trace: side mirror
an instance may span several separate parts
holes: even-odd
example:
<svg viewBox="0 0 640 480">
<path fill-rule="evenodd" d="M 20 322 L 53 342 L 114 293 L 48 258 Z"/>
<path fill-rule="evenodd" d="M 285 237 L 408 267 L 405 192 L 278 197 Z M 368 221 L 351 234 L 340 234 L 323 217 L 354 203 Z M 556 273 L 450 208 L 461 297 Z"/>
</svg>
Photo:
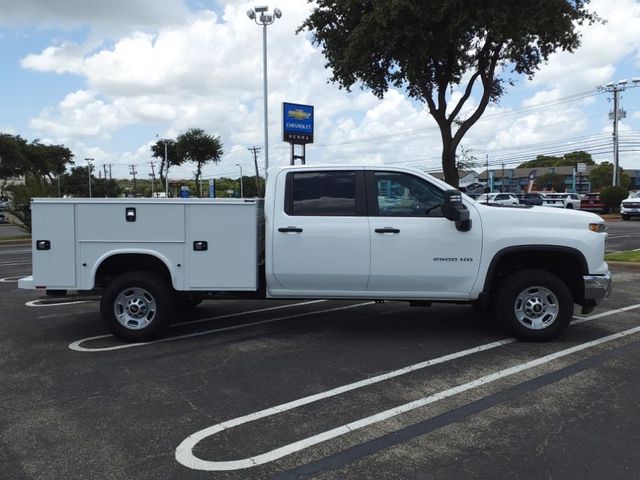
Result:
<svg viewBox="0 0 640 480">
<path fill-rule="evenodd" d="M 454 222 L 458 231 L 470 231 L 472 224 L 468 210 L 462 201 L 462 194 L 457 190 L 448 190 L 444 192 L 444 199 L 443 212 L 445 217 L 449 220 Z"/>
</svg>

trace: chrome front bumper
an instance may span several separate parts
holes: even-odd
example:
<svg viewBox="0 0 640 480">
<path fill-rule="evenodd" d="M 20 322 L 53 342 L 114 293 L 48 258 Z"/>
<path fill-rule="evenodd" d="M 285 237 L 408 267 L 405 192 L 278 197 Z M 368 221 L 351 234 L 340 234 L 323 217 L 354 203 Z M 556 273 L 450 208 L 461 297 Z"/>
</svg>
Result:
<svg viewBox="0 0 640 480">
<path fill-rule="evenodd" d="M 584 286 L 584 297 L 585 301 L 593 305 L 597 305 L 604 299 L 609 297 L 612 289 L 612 280 L 610 272 L 608 272 L 603 275 L 589 275 L 583 276 Z"/>
</svg>

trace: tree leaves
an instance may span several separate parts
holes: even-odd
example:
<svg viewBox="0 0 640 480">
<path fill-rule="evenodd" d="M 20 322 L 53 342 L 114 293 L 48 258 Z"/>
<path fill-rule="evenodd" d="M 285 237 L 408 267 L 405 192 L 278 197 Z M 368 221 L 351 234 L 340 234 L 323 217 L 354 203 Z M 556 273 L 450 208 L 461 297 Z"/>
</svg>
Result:
<svg viewBox="0 0 640 480">
<path fill-rule="evenodd" d="M 541 63 L 557 50 L 571 51 L 579 46 L 579 35 L 575 25 L 598 20 L 596 16 L 586 10 L 584 0 L 557 0 L 519 1 L 485 0 L 481 2 L 462 0 L 437 0 L 426 2 L 422 0 L 315 0 L 315 8 L 298 30 L 311 32 L 314 44 L 319 45 L 332 71 L 331 80 L 349 91 L 358 82 L 381 99 L 390 87 L 404 88 L 409 96 L 427 104 L 441 131 L 443 143 L 442 161 L 446 181 L 454 186 L 458 185 L 458 174 L 455 168 L 455 151 L 464 135 L 480 117 L 490 101 L 496 102 L 505 92 L 504 85 L 512 81 L 504 76 L 512 73 L 523 74 L 531 78 Z M 481 97 L 475 110 L 466 118 L 459 118 L 475 84 L 481 89 Z M 452 109 L 448 107 L 453 86 L 460 85 L 465 74 L 471 74 L 462 98 Z"/>
</svg>

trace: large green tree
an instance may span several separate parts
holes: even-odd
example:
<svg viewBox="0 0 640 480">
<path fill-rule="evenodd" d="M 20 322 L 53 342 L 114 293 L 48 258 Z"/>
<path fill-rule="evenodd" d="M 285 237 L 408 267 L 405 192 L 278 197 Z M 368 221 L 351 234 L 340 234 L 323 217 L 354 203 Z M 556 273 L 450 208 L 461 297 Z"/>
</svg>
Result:
<svg viewBox="0 0 640 480">
<path fill-rule="evenodd" d="M 206 133 L 203 129 L 195 128 L 191 128 L 177 137 L 176 142 L 176 156 L 182 162 L 194 162 L 196 166 L 195 178 L 198 197 L 202 196 L 200 181 L 203 166 L 210 162 L 218 163 L 223 155 L 223 146 L 220 138 Z"/>
<path fill-rule="evenodd" d="M 0 136 L 0 196 L 4 196 L 6 187 L 8 180 L 21 174 L 24 168 L 26 162 L 22 145 L 25 143 L 20 137 L 2 133 Z"/>
<path fill-rule="evenodd" d="M 459 179 L 456 163 L 456 150 L 465 134 L 480 118 L 490 101 L 496 101 L 503 95 L 511 73 L 527 75 L 531 79 L 541 63 L 557 50 L 573 51 L 579 44 L 578 25 L 596 20 L 595 16 L 586 9 L 587 0 L 545 0 L 521 1 L 485 0 L 478 2 L 459 0 L 308 0 L 316 6 L 298 31 L 309 30 L 312 34 L 314 43 L 320 46 L 333 73 L 331 80 L 348 90 L 358 82 L 381 99 L 390 87 L 404 88 L 412 98 L 425 103 L 440 129 L 442 144 L 442 166 L 446 181 L 457 188 Z M 465 106 L 475 88 L 480 97 L 468 112 Z M 462 95 L 453 97 L 452 90 L 455 85 L 462 86 Z"/>
<path fill-rule="evenodd" d="M 28 171 L 33 174 L 36 180 L 42 183 L 47 181 L 52 184 L 53 178 L 61 175 L 66 171 L 67 165 L 73 165 L 73 154 L 70 149 L 62 145 L 46 145 L 42 143 L 37 139 L 23 146 L 28 166 Z"/>
<path fill-rule="evenodd" d="M 595 165 L 595 162 L 592 157 L 588 152 L 580 151 L 574 151 L 561 156 L 552 156 L 538 155 L 534 160 L 526 161 L 521 164 L 516 168 L 531 168 L 548 167 L 571 166 L 575 166 L 579 163 L 583 163 L 587 165 Z"/>
<path fill-rule="evenodd" d="M 605 187 L 613 185 L 613 164 L 609 162 L 603 162 L 590 170 L 589 176 L 589 180 L 591 183 L 591 187 L 593 191 L 599 191 Z M 631 183 L 630 177 L 626 174 L 621 172 L 623 168 L 619 167 L 619 175 L 620 185 L 628 190 Z"/>
<path fill-rule="evenodd" d="M 565 187 L 564 180 L 563 176 L 555 173 L 545 173 L 536 178 L 535 182 L 538 187 L 547 190 L 552 190 L 558 192 L 565 192 Z"/>
</svg>

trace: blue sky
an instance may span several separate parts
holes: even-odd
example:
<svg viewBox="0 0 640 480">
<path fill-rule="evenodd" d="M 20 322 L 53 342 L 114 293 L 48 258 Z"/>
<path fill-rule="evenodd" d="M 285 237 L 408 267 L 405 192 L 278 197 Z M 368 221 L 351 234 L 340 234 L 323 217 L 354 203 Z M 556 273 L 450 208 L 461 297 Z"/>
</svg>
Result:
<svg viewBox="0 0 640 480">
<path fill-rule="evenodd" d="M 221 165 L 205 167 L 205 177 L 238 176 L 240 164 L 247 173 L 254 169 L 248 147 L 263 145 L 261 31 L 244 13 L 255 4 L 239 1 L 213 1 L 151 0 L 99 2 L 76 0 L 0 0 L 0 131 L 52 143 L 62 143 L 71 148 L 79 165 L 87 158 L 94 158 L 97 165 L 112 164 L 114 176 L 127 177 L 130 163 L 136 164 L 140 176 L 150 172 L 149 146 L 158 136 L 172 138 L 189 127 L 198 127 L 221 137 L 226 151 Z M 597 85 L 640 76 L 640 3 L 632 0 L 594 0 L 590 6 L 608 23 L 587 27 L 583 33 L 583 46 L 573 54 L 556 54 L 538 73 L 533 81 L 519 79 L 498 104 L 490 107 L 461 143 L 480 159 L 511 166 L 538 153 L 561 154 L 569 149 L 592 148 L 596 161 L 611 161 L 608 94 L 595 91 Z M 326 82 L 331 74 L 324 67 L 325 60 L 305 35 L 293 34 L 311 8 L 302 0 L 283 0 L 269 5 L 283 10 L 283 17 L 269 28 L 270 165 L 288 164 L 289 147 L 281 141 L 281 101 L 315 105 L 316 143 L 307 147 L 308 163 L 403 163 L 428 170 L 438 170 L 440 145 L 438 132 L 422 105 L 410 101 L 402 91 L 390 91 L 382 101 L 356 88 L 349 94 Z M 640 87 L 623 91 L 621 104 L 628 116 L 621 122 L 622 166 L 640 169 Z M 187 165 L 172 173 L 189 178 L 193 169 Z"/>
</svg>

